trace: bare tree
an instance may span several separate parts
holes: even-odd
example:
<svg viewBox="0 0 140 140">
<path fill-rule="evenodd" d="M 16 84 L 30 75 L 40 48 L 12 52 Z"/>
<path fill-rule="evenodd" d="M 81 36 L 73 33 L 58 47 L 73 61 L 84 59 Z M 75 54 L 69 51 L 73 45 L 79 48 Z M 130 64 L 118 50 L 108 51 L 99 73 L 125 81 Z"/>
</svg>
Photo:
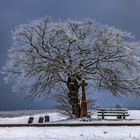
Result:
<svg viewBox="0 0 140 140">
<path fill-rule="evenodd" d="M 56 101 L 56 107 L 59 111 L 60 113 L 65 115 L 69 117 L 70 118 L 75 118 L 75 117 L 72 111 L 72 107 L 70 103 L 69 104 L 68 92 L 68 88 L 67 90 L 66 88 L 62 90 L 61 93 L 55 95 L 54 98 Z M 87 99 L 88 107 L 87 105 L 89 116 L 94 108 L 95 110 L 96 104 L 96 100 L 92 98 L 91 99 L 88 95 Z M 79 98 L 81 98 L 80 96 L 82 95 L 79 95 Z"/>
<path fill-rule="evenodd" d="M 80 117 L 80 108 L 78 95 L 79 87 L 80 89 L 79 83 L 82 79 L 93 80 L 97 88 L 107 89 L 111 91 L 114 95 L 125 94 L 130 93 L 128 92 L 138 93 L 140 85 L 139 76 L 139 72 L 140 68 L 139 64 L 140 56 L 140 44 L 132 40 L 133 38 L 130 33 L 124 32 L 119 30 L 112 27 L 105 26 L 98 24 L 91 20 L 79 21 L 64 21 L 59 22 L 53 21 L 50 18 L 46 17 L 34 21 L 28 24 L 22 25 L 18 28 L 17 28 L 13 34 L 14 45 L 9 51 L 9 59 L 6 64 L 4 68 L 5 74 L 5 80 L 9 81 L 14 79 L 14 90 L 30 94 L 30 96 L 35 97 L 43 95 L 47 95 L 50 93 L 58 93 L 61 91 L 61 87 L 67 87 L 68 93 L 69 102 L 72 108 L 72 112 L 76 117 Z"/>
<path fill-rule="evenodd" d="M 68 94 L 68 90 L 66 89 L 65 89 L 60 93 L 55 95 L 54 98 L 56 101 L 56 107 L 59 111 L 61 113 L 71 118 L 74 118 L 75 117 L 72 112 L 72 107 L 69 102 Z"/>
</svg>

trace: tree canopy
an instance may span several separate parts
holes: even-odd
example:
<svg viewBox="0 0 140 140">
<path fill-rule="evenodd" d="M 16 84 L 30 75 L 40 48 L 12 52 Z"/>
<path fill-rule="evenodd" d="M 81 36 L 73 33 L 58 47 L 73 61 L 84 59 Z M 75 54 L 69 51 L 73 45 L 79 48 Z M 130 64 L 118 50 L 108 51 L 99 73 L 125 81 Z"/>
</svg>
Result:
<svg viewBox="0 0 140 140">
<path fill-rule="evenodd" d="M 13 32 L 13 46 L 9 51 L 9 58 L 6 64 L 3 69 L 5 73 L 5 81 L 13 81 L 14 89 L 15 91 L 27 93 L 31 96 L 36 96 L 47 95 L 50 93 L 54 93 L 59 92 L 60 89 L 66 87 L 68 83 L 68 78 L 71 77 L 77 79 L 78 82 L 82 79 L 93 80 L 97 88 L 106 89 L 111 91 L 114 95 L 125 94 L 130 92 L 139 93 L 140 83 L 139 77 L 140 73 L 140 44 L 134 41 L 131 34 L 112 27 L 102 25 L 97 23 L 92 20 L 72 21 L 69 20 L 65 21 L 54 21 L 48 17 L 44 17 L 27 24 L 21 25 Z"/>
</svg>

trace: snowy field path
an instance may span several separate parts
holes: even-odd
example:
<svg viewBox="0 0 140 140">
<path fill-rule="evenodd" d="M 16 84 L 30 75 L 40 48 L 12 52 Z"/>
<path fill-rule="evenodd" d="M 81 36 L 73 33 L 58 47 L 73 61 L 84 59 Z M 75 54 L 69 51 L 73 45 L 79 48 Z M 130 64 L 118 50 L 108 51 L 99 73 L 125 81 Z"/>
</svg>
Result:
<svg viewBox="0 0 140 140">
<path fill-rule="evenodd" d="M 140 140 L 140 126 L 96 126 L 68 127 L 60 126 L 62 127 L 0 127 L 0 140 Z M 7 116 L 8 117 L 1 117 L 0 120 L 0 125 L 9 124 L 27 124 L 29 116 L 33 116 L 34 120 L 33 124 L 37 124 L 38 122 L 39 116 L 49 115 L 50 117 L 50 122 L 48 123 L 59 123 L 57 124 L 66 123 L 85 123 L 78 120 L 67 120 L 66 116 L 63 115 L 57 112 L 52 111 L 50 112 L 45 112 L 43 111 L 42 113 L 31 115 L 26 115 L 10 117 L 4 112 L 0 113 Z M 123 123 L 140 123 L 140 110 L 129 110 L 129 112 L 130 116 L 125 120 L 116 120 L 118 119 L 113 120 L 107 119 L 109 120 L 96 120 L 89 122 L 84 122 L 87 123 L 98 123 L 118 123 L 116 124 Z M 93 118 L 97 119 L 97 115 L 93 113 Z M 13 113 L 18 115 L 20 113 L 18 112 Z"/>
<path fill-rule="evenodd" d="M 26 128 L 28 127 L 16 128 L 18 127 L 12 128 L 0 128 L 0 140 L 74 140 L 72 139 L 77 140 L 140 140 L 140 126 L 134 127 L 125 126 L 119 127 L 108 127 L 102 126 L 104 127 L 99 126 L 97 127 L 73 127 L 75 128 L 69 127 L 45 127 L 41 128 L 31 127 Z"/>
</svg>

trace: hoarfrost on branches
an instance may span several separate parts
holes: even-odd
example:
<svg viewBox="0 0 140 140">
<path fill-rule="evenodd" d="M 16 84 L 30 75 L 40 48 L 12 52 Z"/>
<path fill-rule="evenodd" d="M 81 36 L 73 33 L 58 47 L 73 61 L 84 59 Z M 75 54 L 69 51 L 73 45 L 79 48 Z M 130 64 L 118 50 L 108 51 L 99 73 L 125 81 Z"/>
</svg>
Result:
<svg viewBox="0 0 140 140">
<path fill-rule="evenodd" d="M 133 36 L 129 33 L 108 26 L 104 26 L 95 22 L 91 20 L 75 21 L 69 21 L 71 20 L 61 22 L 53 21 L 48 17 L 44 17 L 34 21 L 28 24 L 21 25 L 17 28 L 13 34 L 14 45 L 9 51 L 9 59 L 6 64 L 4 68 L 5 76 L 5 80 L 9 81 L 14 80 L 15 81 L 14 85 L 15 85 L 14 89 L 17 91 L 23 91 L 27 93 L 31 96 L 39 96 L 61 91 L 61 87 L 66 87 L 68 83 L 69 76 L 78 80 L 85 79 L 93 80 L 97 88 L 104 88 L 109 90 L 116 95 L 124 93 L 125 94 L 129 92 L 138 92 L 140 87 L 139 74 L 140 68 L 139 64 L 140 60 L 140 44 L 133 41 Z"/>
</svg>

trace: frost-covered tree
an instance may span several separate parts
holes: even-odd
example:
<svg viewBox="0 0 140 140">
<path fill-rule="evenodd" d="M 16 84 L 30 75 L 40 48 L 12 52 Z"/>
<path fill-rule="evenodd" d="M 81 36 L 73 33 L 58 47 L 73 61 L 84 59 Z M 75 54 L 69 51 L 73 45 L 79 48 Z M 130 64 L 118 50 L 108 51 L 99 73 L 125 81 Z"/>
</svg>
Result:
<svg viewBox="0 0 140 140">
<path fill-rule="evenodd" d="M 140 56 L 140 44 L 133 41 L 133 36 L 129 33 L 121 31 L 112 27 L 105 26 L 98 24 L 91 20 L 75 21 L 52 21 L 50 18 L 46 17 L 34 21 L 28 24 L 24 24 L 17 28 L 13 34 L 14 45 L 9 51 L 9 59 L 6 64 L 4 68 L 6 81 L 14 80 L 14 90 L 20 92 L 28 93 L 29 96 L 36 97 L 44 95 L 53 94 L 61 92 L 61 88 L 67 88 L 69 92 L 68 93 L 69 102 L 72 108 L 73 114 L 78 118 L 80 114 L 80 109 L 78 92 L 80 87 L 79 82 L 83 79 L 93 81 L 93 85 L 100 89 L 106 89 L 111 91 L 114 95 L 125 94 L 132 92 L 137 93 L 139 92 L 140 83 L 139 76 L 140 68 L 139 64 Z"/>
</svg>

